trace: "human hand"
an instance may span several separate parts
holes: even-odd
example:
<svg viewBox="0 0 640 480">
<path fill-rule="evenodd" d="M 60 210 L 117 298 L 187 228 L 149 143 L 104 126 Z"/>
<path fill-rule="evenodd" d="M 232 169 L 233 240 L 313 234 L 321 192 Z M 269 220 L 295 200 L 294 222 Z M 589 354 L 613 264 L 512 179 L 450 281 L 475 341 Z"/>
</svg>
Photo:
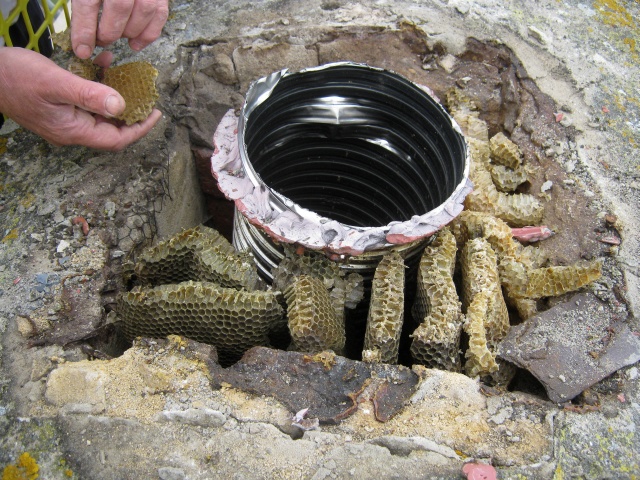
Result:
<svg viewBox="0 0 640 480">
<path fill-rule="evenodd" d="M 79 58 L 88 59 L 96 46 L 106 46 L 121 38 L 128 38 L 130 47 L 136 51 L 141 50 L 158 38 L 167 19 L 169 11 L 168 0 L 73 0 L 71 24 L 71 39 L 74 52 Z"/>
<path fill-rule="evenodd" d="M 117 91 L 105 85 L 83 79 L 60 67 L 44 56 L 32 51 L 13 47 L 1 47 L 0 52 L 0 111 L 21 125 L 37 134 L 54 145 L 81 145 L 102 150 L 119 151 L 148 133 L 161 117 L 161 112 L 155 109 L 146 120 L 129 126 L 112 123 L 109 119 L 121 114 L 125 108 L 125 101 Z M 104 52 L 96 58 L 96 63 L 105 68 L 111 63 L 112 53 Z"/>
</svg>

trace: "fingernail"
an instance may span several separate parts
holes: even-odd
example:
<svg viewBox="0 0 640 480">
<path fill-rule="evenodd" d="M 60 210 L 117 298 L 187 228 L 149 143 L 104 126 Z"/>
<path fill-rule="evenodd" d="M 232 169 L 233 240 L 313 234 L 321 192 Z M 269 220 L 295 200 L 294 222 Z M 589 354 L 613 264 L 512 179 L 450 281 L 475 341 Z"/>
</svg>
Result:
<svg viewBox="0 0 640 480">
<path fill-rule="evenodd" d="M 135 51 L 139 51 L 143 49 L 143 44 L 140 42 L 136 41 L 132 41 L 130 44 L 130 48 Z"/>
<path fill-rule="evenodd" d="M 120 114 L 124 108 L 122 102 L 119 98 L 114 95 L 109 95 L 105 100 L 105 109 L 108 114 L 112 116 L 115 116 Z"/>
<path fill-rule="evenodd" d="M 76 55 L 81 58 L 86 59 L 90 57 L 92 52 L 92 49 L 87 45 L 79 45 L 76 50 Z"/>
</svg>

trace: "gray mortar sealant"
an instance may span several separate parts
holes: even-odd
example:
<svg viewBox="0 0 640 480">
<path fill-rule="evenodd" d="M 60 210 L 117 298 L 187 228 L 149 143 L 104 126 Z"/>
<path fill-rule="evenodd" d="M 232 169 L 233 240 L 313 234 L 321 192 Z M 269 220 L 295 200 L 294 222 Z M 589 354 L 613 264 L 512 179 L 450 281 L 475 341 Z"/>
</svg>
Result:
<svg viewBox="0 0 640 480">
<path fill-rule="evenodd" d="M 462 178 L 445 201 L 431 210 L 421 215 L 412 215 L 410 219 L 403 221 L 391 221 L 387 225 L 367 227 L 353 226 L 323 216 L 299 205 L 265 185 L 254 170 L 248 157 L 243 135 L 252 112 L 270 97 L 279 83 L 291 75 L 308 74 L 347 66 L 372 72 L 388 72 L 364 65 L 345 62 L 326 65 L 291 74 L 285 70 L 276 72 L 253 83 L 249 90 L 242 114 L 239 119 L 232 110 L 224 116 L 214 135 L 215 150 L 211 162 L 213 174 L 216 178 L 220 189 L 227 198 L 234 201 L 237 209 L 251 224 L 264 231 L 272 238 L 280 242 L 295 244 L 314 250 L 321 250 L 333 258 L 358 255 L 371 251 L 409 243 L 428 238 L 452 220 L 462 211 L 464 198 L 473 188 L 468 176 L 470 160 L 468 151 L 459 127 L 438 102 L 429 95 L 428 88 L 416 85 L 403 78 L 403 82 L 430 100 L 429 108 L 435 109 L 451 123 L 447 126 L 460 140 L 464 146 L 462 151 L 464 165 Z M 338 90 L 322 107 L 322 113 L 333 112 L 336 118 L 330 119 L 314 117 L 308 121 L 324 123 L 331 122 L 338 126 L 363 120 L 355 118 L 359 113 L 359 105 L 352 103 L 349 98 L 341 97 Z"/>
</svg>

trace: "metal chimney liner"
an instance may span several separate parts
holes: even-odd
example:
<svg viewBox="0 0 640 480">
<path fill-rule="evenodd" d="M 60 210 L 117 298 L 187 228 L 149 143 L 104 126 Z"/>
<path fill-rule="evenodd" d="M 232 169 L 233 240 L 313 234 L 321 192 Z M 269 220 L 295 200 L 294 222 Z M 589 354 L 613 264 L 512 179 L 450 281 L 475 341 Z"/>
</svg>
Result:
<svg viewBox="0 0 640 480">
<path fill-rule="evenodd" d="M 282 257 L 279 241 L 323 252 L 333 259 L 345 261 L 345 268 L 366 274 L 389 249 L 400 249 L 405 256 L 418 255 L 425 241 L 462 211 L 464 198 L 473 189 L 468 177 L 470 165 L 468 149 L 459 127 L 427 89 L 393 72 L 361 64 L 341 62 L 290 73 L 285 68 L 251 84 L 239 119 L 232 110 L 226 114 L 214 135 L 215 151 L 212 157 L 212 171 L 222 192 L 236 203 L 234 245 L 252 250 L 262 274 L 270 279 L 272 269 Z"/>
</svg>

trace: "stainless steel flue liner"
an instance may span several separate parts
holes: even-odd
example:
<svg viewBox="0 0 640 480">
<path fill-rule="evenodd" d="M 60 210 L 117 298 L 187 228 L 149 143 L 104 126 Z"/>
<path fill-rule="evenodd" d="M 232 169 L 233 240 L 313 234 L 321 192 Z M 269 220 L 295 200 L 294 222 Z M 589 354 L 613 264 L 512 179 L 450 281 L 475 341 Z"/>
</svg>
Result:
<svg viewBox="0 0 640 480">
<path fill-rule="evenodd" d="M 459 214 L 465 197 L 470 191 L 468 149 L 460 129 L 442 106 L 422 87 L 393 72 L 360 64 L 341 62 L 290 73 L 283 69 L 252 83 L 239 118 L 230 110 L 214 135 L 216 150 L 212 158 L 212 171 L 225 195 L 236 202 L 235 245 L 253 249 L 259 263 L 264 245 L 272 240 L 289 243 L 324 252 L 333 258 L 383 254 L 391 248 L 414 249 L 409 246 L 428 238 Z M 270 257 L 279 249 L 269 247 L 263 256 Z"/>
</svg>

